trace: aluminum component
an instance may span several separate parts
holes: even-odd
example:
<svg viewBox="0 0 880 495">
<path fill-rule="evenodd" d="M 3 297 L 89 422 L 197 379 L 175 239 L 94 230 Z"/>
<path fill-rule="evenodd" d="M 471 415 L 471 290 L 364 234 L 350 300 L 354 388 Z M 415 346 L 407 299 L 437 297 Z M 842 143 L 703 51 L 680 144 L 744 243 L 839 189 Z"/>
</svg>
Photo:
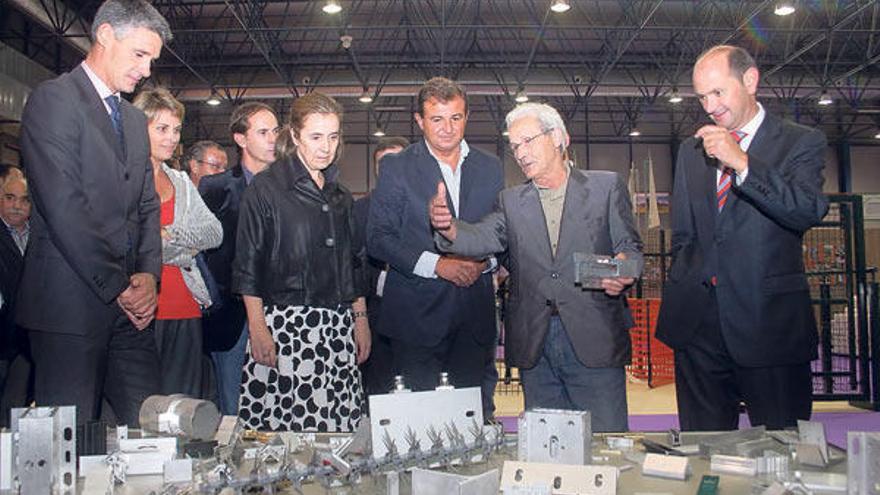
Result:
<svg viewBox="0 0 880 495">
<path fill-rule="evenodd" d="M 820 451 L 823 462 L 822 466 L 828 463 L 830 459 L 824 424 L 819 422 L 798 420 L 798 433 L 800 443 L 804 444 L 815 445 Z"/>
<path fill-rule="evenodd" d="M 505 461 L 502 469 L 501 490 L 506 495 L 513 493 L 517 494 L 588 495 L 616 495 L 618 474 L 617 468 L 610 466 L 591 466 L 537 463 L 513 461 Z"/>
<path fill-rule="evenodd" d="M 125 439 L 120 442 L 119 458 L 126 464 L 126 475 L 162 474 L 164 469 L 164 462 L 175 459 L 177 452 L 177 437 L 159 437 L 155 438 Z"/>
<path fill-rule="evenodd" d="M 455 445 L 476 440 L 471 425 L 483 425 L 481 394 L 479 386 L 470 388 L 373 395 L 369 397 L 370 429 L 374 458 L 379 459 L 391 452 L 401 453 L 414 449 L 416 442 L 424 447 L 442 445 Z"/>
<path fill-rule="evenodd" d="M 714 473 L 723 473 L 747 476 L 755 476 L 758 472 L 758 464 L 757 459 L 738 456 L 720 455 L 717 454 L 710 457 L 710 470 Z"/>
<path fill-rule="evenodd" d="M 638 261 L 631 259 L 619 259 L 604 255 L 574 253 L 575 275 L 575 284 L 584 289 L 602 289 L 601 281 L 603 278 L 626 277 L 638 278 L 640 274 Z"/>
<path fill-rule="evenodd" d="M 646 476 L 651 476 L 679 480 L 683 480 L 687 479 L 689 472 L 689 461 L 687 457 L 647 453 L 642 464 L 642 474 Z"/>
<path fill-rule="evenodd" d="M 412 492 L 421 495 L 497 495 L 500 483 L 498 470 L 494 469 L 477 476 L 466 476 L 417 468 L 412 468 Z"/>
<path fill-rule="evenodd" d="M 150 396 L 142 403 L 139 413 L 139 420 L 142 428 L 146 431 L 158 434 L 169 434 L 188 438 L 205 440 L 214 438 L 221 420 L 221 416 L 215 405 L 209 401 L 191 398 L 181 394 L 175 394 L 166 396 L 158 395 Z"/>
<path fill-rule="evenodd" d="M 17 458 L 16 467 L 21 493 L 36 494 L 56 492 L 61 493 L 74 493 L 76 486 L 76 411 L 74 406 L 59 407 L 15 408 L 11 412 L 11 429 L 17 436 Z"/>
<path fill-rule="evenodd" d="M 848 490 L 849 495 L 880 495 L 880 432 L 851 432 L 847 433 L 847 451 L 848 459 L 847 468 Z"/>
<path fill-rule="evenodd" d="M 766 435 L 766 428 L 762 426 L 750 428 L 716 435 L 706 436 L 699 441 L 700 449 L 700 455 L 707 458 L 714 454 L 729 455 L 736 455 L 736 448 L 737 444 L 762 438 Z"/>
<path fill-rule="evenodd" d="M 518 461 L 580 465 L 590 463 L 590 454 L 592 434 L 590 413 L 586 411 L 543 409 L 537 408 L 523 413 L 518 422 L 519 441 L 518 446 Z"/>
<path fill-rule="evenodd" d="M 13 433 L 4 429 L 0 434 L 0 491 L 13 490 L 13 485 L 15 469 L 15 450 L 16 444 L 13 440 Z"/>
<path fill-rule="evenodd" d="M 788 449 L 776 440 L 768 436 L 759 439 L 747 441 L 736 444 L 735 449 L 737 456 L 756 458 L 764 456 L 767 451 L 772 451 L 781 454 L 788 454 Z"/>
<path fill-rule="evenodd" d="M 188 483 L 192 481 L 193 477 L 193 459 L 174 459 L 163 462 L 163 482 L 167 484 L 182 483 Z"/>
</svg>

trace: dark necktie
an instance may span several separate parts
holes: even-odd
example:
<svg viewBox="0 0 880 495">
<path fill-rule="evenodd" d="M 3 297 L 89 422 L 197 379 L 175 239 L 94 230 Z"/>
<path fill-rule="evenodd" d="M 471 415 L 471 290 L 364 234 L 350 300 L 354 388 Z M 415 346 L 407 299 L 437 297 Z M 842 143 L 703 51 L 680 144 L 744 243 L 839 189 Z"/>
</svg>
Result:
<svg viewBox="0 0 880 495">
<path fill-rule="evenodd" d="M 109 95 L 104 99 L 107 103 L 111 110 L 110 114 L 111 122 L 116 133 L 122 149 L 124 150 L 124 136 L 121 112 L 118 97 L 114 95 Z"/>
<path fill-rule="evenodd" d="M 731 185 L 732 178 L 734 174 L 734 170 L 725 166 L 718 181 L 716 192 L 717 206 L 719 212 L 721 212 L 727 200 Z M 738 145 L 746 135 L 746 133 L 741 131 L 731 131 L 730 134 Z"/>
</svg>

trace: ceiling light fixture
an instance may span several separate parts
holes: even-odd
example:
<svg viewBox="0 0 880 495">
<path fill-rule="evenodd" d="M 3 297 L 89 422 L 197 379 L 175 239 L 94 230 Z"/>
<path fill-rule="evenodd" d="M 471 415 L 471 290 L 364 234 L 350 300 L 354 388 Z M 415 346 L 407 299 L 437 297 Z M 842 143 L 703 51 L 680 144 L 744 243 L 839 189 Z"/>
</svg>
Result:
<svg viewBox="0 0 880 495">
<path fill-rule="evenodd" d="M 525 91 L 526 90 L 520 89 L 516 94 L 514 98 L 515 102 L 520 103 L 524 103 L 529 101 L 529 98 Z"/>
<path fill-rule="evenodd" d="M 683 99 L 680 95 L 677 89 L 673 89 L 673 90 L 668 99 L 668 102 L 672 104 L 676 104 L 680 103 L 684 100 Z"/>
<path fill-rule="evenodd" d="M 874 138 L 880 140 L 880 131 L 878 131 L 878 133 L 874 135 Z"/>
<path fill-rule="evenodd" d="M 641 132 L 636 128 L 635 127 L 631 129 L 628 135 L 631 137 L 637 137 L 641 136 Z"/>
<path fill-rule="evenodd" d="M 342 8 L 337 0 L 328 0 L 326 4 L 322 8 L 323 12 L 330 14 L 336 14 L 341 12 Z"/>
<path fill-rule="evenodd" d="M 774 14 L 778 16 L 786 16 L 791 14 L 795 12 L 795 7 L 793 1 L 783 0 L 776 3 L 774 10 Z"/>
<path fill-rule="evenodd" d="M 828 94 L 826 91 L 823 91 L 820 97 L 817 101 L 818 105 L 825 106 L 833 104 L 833 100 Z"/>
<path fill-rule="evenodd" d="M 554 12 L 559 13 L 563 13 L 569 10 L 571 7 L 569 0 L 554 0 L 550 8 Z"/>
<path fill-rule="evenodd" d="M 361 103 L 368 104 L 372 102 L 373 98 L 369 91 L 365 89 L 358 99 Z"/>
<path fill-rule="evenodd" d="M 373 136 L 378 137 L 383 137 L 386 135 L 384 131 L 380 128 L 377 128 L 375 132 L 374 130 Z"/>
<path fill-rule="evenodd" d="M 207 105 L 212 106 L 218 106 L 221 104 L 221 100 L 215 95 L 211 95 L 205 102 Z"/>
</svg>

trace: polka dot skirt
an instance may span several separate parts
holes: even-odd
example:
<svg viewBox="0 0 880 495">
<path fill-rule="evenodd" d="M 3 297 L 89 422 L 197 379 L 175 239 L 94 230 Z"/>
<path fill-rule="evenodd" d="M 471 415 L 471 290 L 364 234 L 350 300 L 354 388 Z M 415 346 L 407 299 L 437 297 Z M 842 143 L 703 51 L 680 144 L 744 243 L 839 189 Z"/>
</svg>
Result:
<svg viewBox="0 0 880 495">
<path fill-rule="evenodd" d="M 265 309 L 265 321 L 275 340 L 278 368 L 270 368 L 253 361 L 248 343 L 247 361 L 243 370 L 239 416 L 250 429 L 284 431 L 351 432 L 356 428 L 362 414 L 363 402 L 360 373 L 356 364 L 357 353 L 353 333 L 353 322 L 350 310 L 295 306 L 270 306 Z"/>
</svg>

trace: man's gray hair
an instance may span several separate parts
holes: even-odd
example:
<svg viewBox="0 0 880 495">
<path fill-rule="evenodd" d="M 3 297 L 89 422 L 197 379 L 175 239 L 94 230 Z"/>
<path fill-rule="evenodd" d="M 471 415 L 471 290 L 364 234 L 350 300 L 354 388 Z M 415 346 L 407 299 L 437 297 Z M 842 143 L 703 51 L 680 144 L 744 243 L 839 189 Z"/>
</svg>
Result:
<svg viewBox="0 0 880 495">
<path fill-rule="evenodd" d="M 91 40 L 95 43 L 97 30 L 103 24 L 109 24 L 113 29 L 117 39 L 124 37 L 128 30 L 134 28 L 144 28 L 158 34 L 165 46 L 173 39 L 170 26 L 165 18 L 146 0 L 107 0 L 99 7 L 91 26 Z"/>
<path fill-rule="evenodd" d="M 514 122 L 525 117 L 532 117 L 538 119 L 541 125 L 542 130 L 546 132 L 555 129 L 559 129 L 566 135 L 568 135 L 565 124 L 561 116 L 556 109 L 549 105 L 542 103 L 527 102 L 518 105 L 508 113 L 505 119 L 506 127 L 509 129 Z"/>
</svg>

